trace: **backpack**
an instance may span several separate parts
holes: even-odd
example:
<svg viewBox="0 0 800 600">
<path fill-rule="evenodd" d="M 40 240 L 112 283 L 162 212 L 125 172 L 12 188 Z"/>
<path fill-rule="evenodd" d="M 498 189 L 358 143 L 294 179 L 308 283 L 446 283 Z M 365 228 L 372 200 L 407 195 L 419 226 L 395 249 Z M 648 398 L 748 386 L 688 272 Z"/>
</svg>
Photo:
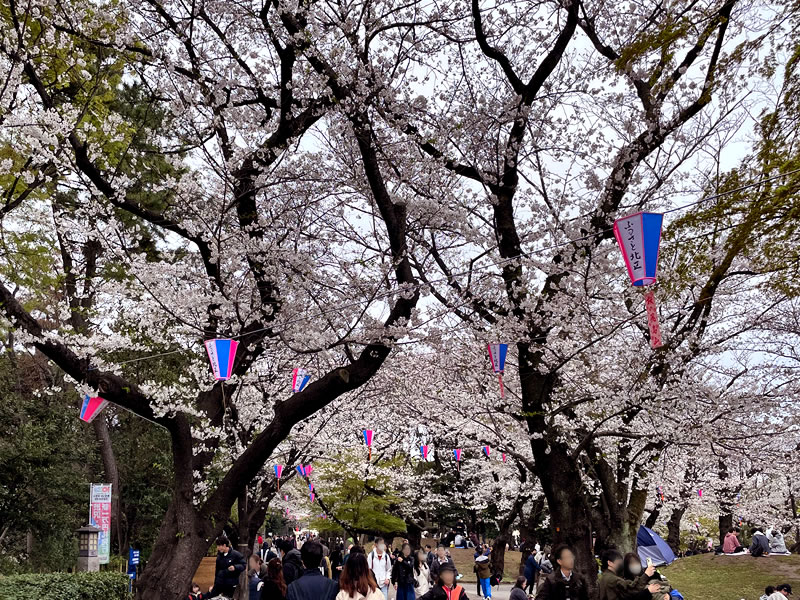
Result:
<svg viewBox="0 0 800 600">
<path fill-rule="evenodd" d="M 547 575 L 553 573 L 552 563 L 550 561 L 544 560 L 543 559 L 541 566 L 541 572 Z"/>
</svg>

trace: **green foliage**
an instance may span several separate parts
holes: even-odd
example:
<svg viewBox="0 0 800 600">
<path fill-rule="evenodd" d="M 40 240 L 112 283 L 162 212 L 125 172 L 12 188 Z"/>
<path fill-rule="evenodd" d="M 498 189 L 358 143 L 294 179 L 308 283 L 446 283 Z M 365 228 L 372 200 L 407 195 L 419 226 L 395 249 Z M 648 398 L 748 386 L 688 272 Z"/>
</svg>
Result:
<svg viewBox="0 0 800 600">
<path fill-rule="evenodd" d="M 6 577 L 0 577 L 0 597 L 4 600 L 49 600 L 55 598 L 62 600 L 127 600 L 131 597 L 128 592 L 129 579 L 125 574 L 114 572 L 101 572 L 97 573 L 77 573 L 73 574 L 59 573 L 17 575 Z"/>
<path fill-rule="evenodd" d="M 402 532 L 406 530 L 405 521 L 391 514 L 391 507 L 401 500 L 389 486 L 389 478 L 370 470 L 363 473 L 348 469 L 340 469 L 340 463 L 355 464 L 364 459 L 362 455 L 354 456 L 343 454 L 336 461 L 319 466 L 318 479 L 322 482 L 320 488 L 325 490 L 323 501 L 329 513 L 338 520 L 349 525 L 356 530 L 385 533 Z M 312 526 L 320 531 L 338 531 L 342 528 L 333 520 L 317 518 Z M 378 466 L 391 469 L 391 461 L 384 461 Z"/>
<path fill-rule="evenodd" d="M 60 382 L 49 366 L 26 354 L 5 353 L 0 365 L 0 429 L 5 433 L 0 438 L 0 528 L 8 528 L 2 550 L 16 560 L 16 570 L 63 569 L 73 566 L 77 550 L 74 529 L 86 523 L 88 508 L 88 483 L 97 466 L 94 450 L 94 433 L 77 419 L 78 399 L 74 391 Z M 28 532 L 34 537 L 30 556 L 25 551 Z M 44 393 L 34 392 L 48 383 L 57 386 Z M 4 561 L 3 568 L 7 573 L 13 563 Z"/>
</svg>

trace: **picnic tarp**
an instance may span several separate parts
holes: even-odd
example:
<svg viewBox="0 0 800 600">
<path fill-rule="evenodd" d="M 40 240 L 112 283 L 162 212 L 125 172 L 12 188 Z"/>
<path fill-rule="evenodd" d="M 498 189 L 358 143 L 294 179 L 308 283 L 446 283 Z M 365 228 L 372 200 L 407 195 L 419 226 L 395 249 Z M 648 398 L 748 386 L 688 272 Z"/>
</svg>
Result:
<svg viewBox="0 0 800 600">
<path fill-rule="evenodd" d="M 660 536 L 650 529 L 644 526 L 640 526 L 637 537 L 638 554 L 643 565 L 647 564 L 648 557 L 655 566 L 668 565 L 672 563 L 676 558 L 673 552 L 669 546 Z"/>
</svg>

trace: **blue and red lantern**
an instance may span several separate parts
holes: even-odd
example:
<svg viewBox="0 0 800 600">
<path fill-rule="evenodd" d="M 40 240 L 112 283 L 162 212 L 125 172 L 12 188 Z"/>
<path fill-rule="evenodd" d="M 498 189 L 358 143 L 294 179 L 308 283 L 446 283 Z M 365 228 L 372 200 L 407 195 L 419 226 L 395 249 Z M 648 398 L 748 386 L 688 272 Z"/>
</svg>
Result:
<svg viewBox="0 0 800 600">
<path fill-rule="evenodd" d="M 457 463 L 457 468 L 460 472 L 460 463 L 462 459 L 462 450 L 460 449 L 454 449 L 453 451 L 456 463 Z"/>
<path fill-rule="evenodd" d="M 99 397 L 91 397 L 87 394 L 84 399 L 80 412 L 80 419 L 90 424 L 100 413 L 108 403 L 108 401 Z"/>
<path fill-rule="evenodd" d="M 420 448 L 420 452 L 423 460 L 427 462 L 428 450 L 428 446 L 426 445 L 421 445 Z"/>
<path fill-rule="evenodd" d="M 632 285 L 639 287 L 649 286 L 655 283 L 657 278 L 657 267 L 663 218 L 663 214 L 639 212 L 616 220 L 613 227 L 614 233 L 622 253 Z M 651 347 L 656 348 L 660 347 L 662 343 L 654 293 L 650 289 L 645 295 L 645 305 L 647 313 Z"/>
<path fill-rule="evenodd" d="M 292 385 L 292 389 L 294 393 L 298 393 L 302 391 L 309 381 L 310 379 L 310 374 L 303 368 L 296 368 L 293 370 Z"/>
<path fill-rule="evenodd" d="M 274 465 L 274 470 L 277 483 L 277 489 L 279 492 L 280 488 L 280 480 L 282 475 L 283 469 L 283 465 Z"/>
<path fill-rule="evenodd" d="M 228 380 L 232 374 L 233 368 L 238 342 L 231 339 L 215 339 L 211 340 L 206 340 L 205 344 L 211 365 L 212 370 L 215 380 L 220 381 Z"/>
<path fill-rule="evenodd" d="M 368 448 L 369 455 L 368 456 L 368 460 L 371 461 L 371 453 L 373 438 L 373 430 L 363 430 L 363 436 L 366 444 Z"/>
<path fill-rule="evenodd" d="M 490 343 L 488 346 L 488 350 L 491 363 L 494 373 L 498 375 L 501 397 L 504 397 L 504 389 L 502 376 L 504 371 L 504 367 L 506 359 L 508 345 L 501 343 Z"/>
</svg>

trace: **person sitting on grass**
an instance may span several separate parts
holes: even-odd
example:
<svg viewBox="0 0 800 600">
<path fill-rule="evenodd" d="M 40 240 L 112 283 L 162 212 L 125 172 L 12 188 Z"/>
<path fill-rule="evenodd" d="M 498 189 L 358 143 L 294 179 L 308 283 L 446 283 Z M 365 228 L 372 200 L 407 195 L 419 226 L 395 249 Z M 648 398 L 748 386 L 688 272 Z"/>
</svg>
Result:
<svg viewBox="0 0 800 600">
<path fill-rule="evenodd" d="M 788 584 L 781 584 L 776 587 L 774 592 L 769 598 L 769 600 L 785 600 L 792 595 L 792 587 Z"/>
<path fill-rule="evenodd" d="M 775 587 L 773 586 L 767 586 L 765 589 L 765 593 L 761 596 L 759 600 L 769 600 L 769 598 L 775 591 Z"/>
<path fill-rule="evenodd" d="M 759 527 L 754 527 L 751 531 L 753 537 L 751 545 L 749 549 L 750 555 L 754 557 L 767 556 L 770 550 L 768 539 Z"/>
</svg>

